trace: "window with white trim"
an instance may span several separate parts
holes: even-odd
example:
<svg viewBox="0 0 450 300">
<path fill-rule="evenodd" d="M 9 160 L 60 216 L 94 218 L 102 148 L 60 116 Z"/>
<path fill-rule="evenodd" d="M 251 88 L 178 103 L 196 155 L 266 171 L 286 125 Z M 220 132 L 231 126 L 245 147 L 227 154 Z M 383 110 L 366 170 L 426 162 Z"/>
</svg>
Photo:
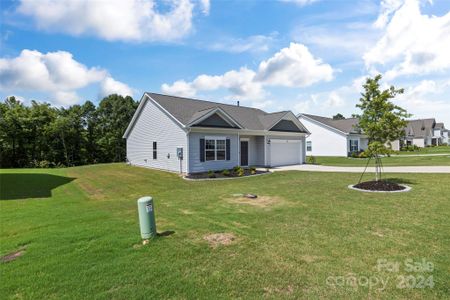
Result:
<svg viewBox="0 0 450 300">
<path fill-rule="evenodd" d="M 351 139 L 350 142 L 350 152 L 355 152 L 359 151 L 359 142 L 360 141 Z"/>
<path fill-rule="evenodd" d="M 309 152 L 313 151 L 312 150 L 312 142 L 311 141 L 307 141 L 306 144 L 306 150 Z"/>
<path fill-rule="evenodd" d="M 205 160 L 208 161 L 215 161 L 225 160 L 226 158 L 226 139 L 224 138 L 205 138 Z"/>
</svg>

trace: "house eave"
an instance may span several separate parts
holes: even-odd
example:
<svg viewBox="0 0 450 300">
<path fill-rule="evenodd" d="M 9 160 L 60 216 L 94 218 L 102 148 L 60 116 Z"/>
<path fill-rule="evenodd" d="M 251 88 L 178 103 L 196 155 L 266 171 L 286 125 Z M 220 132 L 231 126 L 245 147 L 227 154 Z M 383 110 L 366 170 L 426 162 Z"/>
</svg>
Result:
<svg viewBox="0 0 450 300">
<path fill-rule="evenodd" d="M 298 136 L 300 137 L 305 136 L 309 133 L 301 132 L 295 132 L 279 131 L 259 130 L 243 129 L 229 128 L 207 127 L 189 127 L 189 132 L 215 132 L 227 134 L 234 133 L 242 135 L 246 135 L 271 136 Z"/>
</svg>

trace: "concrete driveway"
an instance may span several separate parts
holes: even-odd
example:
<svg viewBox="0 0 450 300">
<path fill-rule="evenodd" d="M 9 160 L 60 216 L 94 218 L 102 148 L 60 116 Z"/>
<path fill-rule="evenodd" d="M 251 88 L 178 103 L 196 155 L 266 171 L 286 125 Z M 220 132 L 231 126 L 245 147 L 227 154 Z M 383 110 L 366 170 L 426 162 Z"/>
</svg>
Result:
<svg viewBox="0 0 450 300">
<path fill-rule="evenodd" d="M 291 170 L 300 171 L 327 172 L 334 172 L 357 173 L 361 173 L 364 171 L 364 167 L 343 167 L 333 166 L 313 165 L 306 164 L 302 165 L 295 165 L 279 167 L 269 169 L 274 172 L 281 171 L 293 171 Z M 381 170 L 386 173 L 450 173 L 450 166 L 394 166 L 392 167 L 385 167 Z M 375 167 L 368 167 L 366 172 L 375 172 Z"/>
</svg>

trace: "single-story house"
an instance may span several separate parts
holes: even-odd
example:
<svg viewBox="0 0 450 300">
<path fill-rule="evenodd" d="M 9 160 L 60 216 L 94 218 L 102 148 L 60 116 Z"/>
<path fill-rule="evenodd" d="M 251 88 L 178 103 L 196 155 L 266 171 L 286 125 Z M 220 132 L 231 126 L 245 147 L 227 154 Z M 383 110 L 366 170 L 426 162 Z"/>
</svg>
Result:
<svg viewBox="0 0 450 300">
<path fill-rule="evenodd" d="M 350 155 L 354 152 L 359 152 L 368 148 L 368 138 L 362 133 L 358 127 L 358 119 L 352 118 L 337 120 L 330 118 L 308 114 L 299 114 L 298 117 L 301 122 L 308 130 L 311 134 L 306 139 L 306 154 L 314 156 L 337 156 L 346 157 Z"/>
<path fill-rule="evenodd" d="M 284 111 L 269 113 L 255 108 L 233 105 L 152 93 L 144 93 L 139 105 L 123 137 L 126 139 L 127 160 L 129 164 L 183 173 L 195 173 L 216 170 L 230 169 L 236 166 L 267 166 L 271 167 L 286 165 L 301 164 L 305 162 L 305 136 L 310 133 L 291 111 Z"/>
</svg>

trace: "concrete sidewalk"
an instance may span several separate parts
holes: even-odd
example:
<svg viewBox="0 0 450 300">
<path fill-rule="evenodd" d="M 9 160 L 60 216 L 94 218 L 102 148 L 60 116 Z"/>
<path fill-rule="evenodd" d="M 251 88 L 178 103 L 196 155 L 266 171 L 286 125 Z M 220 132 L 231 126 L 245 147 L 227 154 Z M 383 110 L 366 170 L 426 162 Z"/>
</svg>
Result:
<svg viewBox="0 0 450 300">
<path fill-rule="evenodd" d="M 274 172 L 281 171 L 301 171 L 324 172 L 333 172 L 356 173 L 361 173 L 364 171 L 364 167 L 342 167 L 334 166 L 312 165 L 307 164 L 303 165 L 297 165 L 278 167 L 269 169 Z M 384 167 L 381 172 L 390 173 L 446 173 L 450 174 L 450 166 L 395 166 L 391 167 Z M 366 172 L 375 172 L 375 167 L 368 167 Z"/>
</svg>

